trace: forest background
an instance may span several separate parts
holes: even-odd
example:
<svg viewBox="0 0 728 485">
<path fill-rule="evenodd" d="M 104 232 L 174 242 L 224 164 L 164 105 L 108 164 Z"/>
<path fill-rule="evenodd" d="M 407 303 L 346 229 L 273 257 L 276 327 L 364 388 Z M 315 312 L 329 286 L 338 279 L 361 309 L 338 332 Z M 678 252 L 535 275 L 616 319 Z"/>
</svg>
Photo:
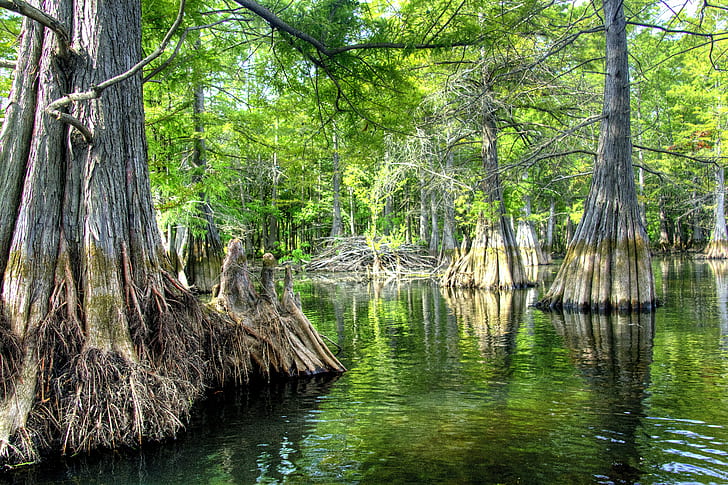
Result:
<svg viewBox="0 0 728 485">
<path fill-rule="evenodd" d="M 596 153 L 604 78 L 604 41 L 600 6 L 579 2 L 401 1 L 310 0 L 265 4 L 274 17 L 293 29 L 275 34 L 270 22 L 244 8 L 246 2 L 187 2 L 185 19 L 166 54 L 146 68 L 144 87 L 149 160 L 157 219 L 181 275 L 205 292 L 218 275 L 225 241 L 240 237 L 249 255 L 267 252 L 297 262 L 308 260 L 328 237 L 357 236 L 393 245 L 420 244 L 445 263 L 450 251 L 472 238 L 479 214 L 489 210 L 482 189 L 482 132 L 479 114 L 485 97 L 496 113 L 499 167 L 506 213 L 515 221 L 535 226 L 545 253 L 562 254 L 581 217 Z M 723 214 L 726 64 L 726 6 L 702 3 L 631 2 L 625 6 L 630 53 L 633 151 L 639 203 L 654 251 L 703 250 L 710 237 L 727 239 Z M 144 48 L 152 52 L 161 42 L 179 5 L 166 1 L 144 1 Z M 0 9 L 0 96 L 8 96 L 20 19 Z M 334 57 L 325 56 L 305 35 L 327 46 L 351 46 Z"/>
</svg>

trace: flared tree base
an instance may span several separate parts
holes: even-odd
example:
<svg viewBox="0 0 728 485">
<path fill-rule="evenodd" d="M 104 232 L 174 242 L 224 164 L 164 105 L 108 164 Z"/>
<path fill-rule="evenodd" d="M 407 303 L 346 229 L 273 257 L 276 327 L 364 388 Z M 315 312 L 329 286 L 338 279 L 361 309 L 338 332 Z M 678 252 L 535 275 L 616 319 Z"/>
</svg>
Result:
<svg viewBox="0 0 728 485">
<path fill-rule="evenodd" d="M 454 254 L 453 260 L 447 269 L 441 281 L 442 286 L 454 288 L 477 288 L 491 290 L 523 288 L 534 285 L 528 278 L 509 222 L 505 217 L 499 217 L 499 220 L 493 223 L 481 219 L 476 230 L 477 237 L 469 251 Z"/>
<path fill-rule="evenodd" d="M 547 294 L 535 306 L 541 309 L 574 312 L 595 312 L 599 313 L 652 311 L 657 304 L 651 267 L 651 256 L 646 238 L 633 238 L 614 241 L 605 238 L 598 244 L 572 243 L 556 278 Z"/>
<path fill-rule="evenodd" d="M 291 274 L 287 273 L 284 294 L 280 301 L 275 295 L 272 263 L 265 264 L 262 277 L 263 288 L 260 294 L 252 287 L 239 243 L 233 242 L 226 262 L 222 288 L 214 308 L 203 305 L 175 279 L 163 272 L 163 287 L 154 286 L 129 295 L 130 311 L 124 320 L 128 323 L 129 353 L 124 346 L 112 345 L 104 348 L 87 338 L 85 330 L 77 319 L 67 318 L 61 306 L 43 322 L 32 336 L 21 343 L 4 329 L 0 333 L 0 398 L 0 469 L 36 461 L 44 454 L 74 454 L 102 448 L 111 449 L 174 437 L 187 421 L 191 407 L 207 389 L 229 384 L 244 384 L 256 376 L 293 376 L 344 372 L 344 368 L 328 349 L 303 313 L 293 292 Z"/>
<path fill-rule="evenodd" d="M 703 257 L 706 259 L 728 259 L 728 240 L 721 239 L 719 240 L 711 240 L 704 250 Z"/>
</svg>

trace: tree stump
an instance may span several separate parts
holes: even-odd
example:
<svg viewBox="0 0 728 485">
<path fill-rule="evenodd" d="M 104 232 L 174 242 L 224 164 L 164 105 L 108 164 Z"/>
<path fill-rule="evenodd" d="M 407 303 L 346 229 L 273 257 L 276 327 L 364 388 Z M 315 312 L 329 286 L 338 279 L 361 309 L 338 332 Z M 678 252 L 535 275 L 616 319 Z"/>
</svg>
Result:
<svg viewBox="0 0 728 485">
<path fill-rule="evenodd" d="M 290 266 L 286 267 L 282 298 L 278 298 L 275 286 L 274 273 L 276 262 L 271 254 L 264 255 L 261 277 L 261 288 L 260 293 L 254 288 L 249 275 L 247 261 L 240 241 L 234 240 L 229 244 L 226 258 L 223 265 L 219 295 L 214 302 L 218 309 L 227 313 L 239 324 L 248 328 L 267 344 L 269 350 L 268 363 L 269 371 L 289 376 L 310 375 L 325 372 L 344 372 L 345 368 L 330 351 L 301 309 L 300 302 L 293 291 L 293 280 Z"/>
</svg>

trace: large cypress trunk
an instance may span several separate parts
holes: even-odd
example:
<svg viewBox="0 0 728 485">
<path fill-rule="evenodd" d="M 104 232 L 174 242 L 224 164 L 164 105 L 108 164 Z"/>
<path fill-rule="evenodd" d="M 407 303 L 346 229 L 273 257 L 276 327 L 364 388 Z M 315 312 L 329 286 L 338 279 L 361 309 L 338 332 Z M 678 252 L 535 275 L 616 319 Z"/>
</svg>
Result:
<svg viewBox="0 0 728 485">
<path fill-rule="evenodd" d="M 728 230 L 726 229 L 725 206 L 725 176 L 723 167 L 716 167 L 715 172 L 715 178 L 716 182 L 715 195 L 714 226 L 710 241 L 705 249 L 705 257 L 709 259 L 724 259 L 728 258 Z"/>
<path fill-rule="evenodd" d="M 483 114 L 483 140 L 482 155 L 484 174 L 483 188 L 490 213 L 480 213 L 474 239 L 470 250 L 453 260 L 442 279 L 442 285 L 449 287 L 464 287 L 490 289 L 504 289 L 524 287 L 530 284 L 522 262 L 511 223 L 505 213 L 500 178 L 498 174 L 497 131 L 496 121 L 491 107 L 487 106 Z"/>
<path fill-rule="evenodd" d="M 141 59 L 140 0 L 123 2 L 57 0 L 45 2 L 46 13 L 64 22 L 72 40 L 73 53 L 62 57 L 57 35 L 31 21 L 25 20 L 10 105 L 0 136 L 0 166 L 3 172 L 0 196 L 0 259 L 2 316 L 0 330 L 0 466 L 37 459 L 37 452 L 54 448 L 70 453 L 104 446 L 113 447 L 172 436 L 181 426 L 191 406 L 207 386 L 247 373 L 222 371 L 220 362 L 238 369 L 258 368 L 263 372 L 308 373 L 299 367 L 282 368 L 266 359 L 275 343 L 264 334 L 243 331 L 230 317 L 204 309 L 172 275 L 155 221 L 148 175 L 140 74 L 108 87 L 93 99 L 71 103 L 67 111 L 90 131 L 90 139 L 45 111 L 52 102 L 69 93 L 84 92 L 129 69 Z M 261 312 L 260 319 L 276 318 L 276 314 Z M 317 370 L 342 371 L 340 365 L 332 367 Z M 220 359 L 229 353 L 236 359 Z"/>
<path fill-rule="evenodd" d="M 621 0 L 603 0 L 606 35 L 606 71 L 603 113 L 596 164 L 589 194 L 585 203 L 584 215 L 567 249 L 567 253 L 554 282 L 539 305 L 546 308 L 607 311 L 614 310 L 639 310 L 652 309 L 656 303 L 655 291 L 648 237 L 640 215 L 635 186 L 631 154 L 628 57 L 625 19 Z"/>
</svg>

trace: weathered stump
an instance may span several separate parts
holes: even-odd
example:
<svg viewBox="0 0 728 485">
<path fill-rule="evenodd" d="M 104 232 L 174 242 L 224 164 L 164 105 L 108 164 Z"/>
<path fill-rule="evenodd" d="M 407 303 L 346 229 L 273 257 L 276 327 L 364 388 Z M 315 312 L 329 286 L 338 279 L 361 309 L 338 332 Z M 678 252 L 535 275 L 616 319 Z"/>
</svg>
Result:
<svg viewBox="0 0 728 485">
<path fill-rule="evenodd" d="M 228 253 L 223 264 L 220 289 L 215 305 L 228 314 L 239 324 L 254 332 L 262 341 L 266 342 L 269 350 L 269 371 L 290 376 L 314 374 L 324 372 L 342 372 L 346 370 L 327 347 L 308 319 L 301 310 L 300 303 L 293 291 L 293 282 L 290 267 L 286 269 L 282 298 L 278 298 L 275 286 L 274 274 L 276 262 L 271 254 L 264 255 L 261 276 L 261 288 L 260 293 L 254 288 L 249 275 L 247 261 L 240 241 L 234 240 L 228 245 Z"/>
</svg>

